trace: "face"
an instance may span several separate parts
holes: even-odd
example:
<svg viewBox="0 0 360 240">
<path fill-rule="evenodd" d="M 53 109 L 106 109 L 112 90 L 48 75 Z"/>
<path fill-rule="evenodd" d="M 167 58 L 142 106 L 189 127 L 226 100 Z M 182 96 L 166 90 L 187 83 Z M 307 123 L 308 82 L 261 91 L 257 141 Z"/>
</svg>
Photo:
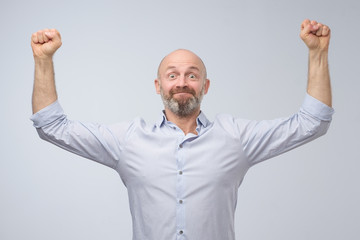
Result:
<svg viewBox="0 0 360 240">
<path fill-rule="evenodd" d="M 161 96 L 166 110 L 169 110 L 180 117 L 187 117 L 199 111 L 203 95 L 207 93 L 209 85 L 209 81 L 206 77 L 206 70 L 204 65 L 200 58 L 190 51 L 184 50 L 177 50 L 164 58 L 159 67 L 158 75 L 158 79 L 155 80 L 155 86 L 157 91 Z"/>
</svg>

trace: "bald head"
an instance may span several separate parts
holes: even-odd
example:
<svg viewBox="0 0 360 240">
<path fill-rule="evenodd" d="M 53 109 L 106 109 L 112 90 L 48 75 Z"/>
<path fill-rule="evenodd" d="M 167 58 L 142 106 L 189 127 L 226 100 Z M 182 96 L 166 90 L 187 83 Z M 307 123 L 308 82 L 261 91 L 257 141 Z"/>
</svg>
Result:
<svg viewBox="0 0 360 240">
<path fill-rule="evenodd" d="M 186 63 L 187 64 L 191 64 L 201 72 L 204 80 L 208 77 L 207 76 L 206 68 L 201 58 L 199 57 L 194 53 L 188 50 L 184 49 L 179 49 L 172 52 L 163 58 L 159 65 L 158 70 L 158 78 L 160 81 L 162 73 L 164 73 L 167 69 L 173 65 Z"/>
</svg>

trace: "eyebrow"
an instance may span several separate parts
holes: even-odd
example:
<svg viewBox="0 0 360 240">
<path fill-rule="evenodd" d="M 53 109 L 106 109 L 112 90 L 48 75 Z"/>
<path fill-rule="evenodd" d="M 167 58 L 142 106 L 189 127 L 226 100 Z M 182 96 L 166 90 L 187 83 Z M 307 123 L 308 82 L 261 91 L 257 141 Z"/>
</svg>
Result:
<svg viewBox="0 0 360 240">
<path fill-rule="evenodd" d="M 188 69 L 196 70 L 200 72 L 200 69 L 198 67 L 194 66 L 190 66 Z M 166 69 L 166 71 L 170 69 L 174 69 L 177 67 L 173 66 L 168 66 Z"/>
</svg>

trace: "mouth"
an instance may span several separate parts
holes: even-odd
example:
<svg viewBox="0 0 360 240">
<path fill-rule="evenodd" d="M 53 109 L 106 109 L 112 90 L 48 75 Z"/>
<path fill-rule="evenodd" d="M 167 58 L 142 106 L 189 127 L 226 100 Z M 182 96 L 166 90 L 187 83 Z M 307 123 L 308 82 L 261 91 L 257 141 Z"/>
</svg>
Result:
<svg viewBox="0 0 360 240">
<path fill-rule="evenodd" d="M 185 96 L 192 95 L 190 96 L 195 96 L 195 92 L 193 90 L 189 89 L 178 89 L 176 90 L 171 92 L 171 95 L 174 96 L 181 96 L 179 97 Z"/>
<path fill-rule="evenodd" d="M 175 96 L 176 95 L 180 96 L 193 95 L 192 93 L 186 92 L 180 92 L 172 94 Z"/>
<path fill-rule="evenodd" d="M 172 98 L 177 99 L 179 101 L 186 101 L 194 97 L 194 95 L 190 93 L 186 92 L 180 92 L 178 93 L 174 93 L 172 96 Z"/>
</svg>

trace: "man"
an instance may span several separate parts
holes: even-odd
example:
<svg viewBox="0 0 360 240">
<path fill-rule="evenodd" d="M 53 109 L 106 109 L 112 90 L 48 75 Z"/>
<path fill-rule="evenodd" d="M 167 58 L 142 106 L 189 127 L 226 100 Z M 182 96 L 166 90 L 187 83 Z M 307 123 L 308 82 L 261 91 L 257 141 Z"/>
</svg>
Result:
<svg viewBox="0 0 360 240">
<path fill-rule="evenodd" d="M 176 50 L 165 57 L 160 63 L 155 86 L 157 93 L 161 95 L 165 108 L 158 122 L 154 124 L 146 124 L 140 117 L 129 123 L 120 123 L 109 126 L 68 120 L 57 100 L 52 59 L 53 54 L 61 45 L 60 34 L 55 30 L 42 30 L 32 35 L 32 46 L 35 62 L 35 77 L 33 95 L 33 114 L 32 119 L 40 137 L 67 150 L 111 167 L 118 172 L 128 191 L 133 224 L 133 239 L 140 240 L 150 239 L 155 240 L 183 239 L 234 240 L 234 215 L 236 206 L 238 189 L 248 169 L 255 164 L 280 154 L 314 139 L 326 133 L 332 117 L 330 80 L 327 61 L 330 32 L 328 27 L 314 21 L 304 20 L 301 26 L 301 37 L 309 49 L 309 70 L 307 94 L 299 112 L 288 118 L 269 121 L 252 121 L 234 118 L 229 115 L 220 115 L 211 123 L 200 110 L 201 99 L 208 91 L 210 82 L 207 78 L 205 65 L 199 57 L 187 50 Z"/>
</svg>

